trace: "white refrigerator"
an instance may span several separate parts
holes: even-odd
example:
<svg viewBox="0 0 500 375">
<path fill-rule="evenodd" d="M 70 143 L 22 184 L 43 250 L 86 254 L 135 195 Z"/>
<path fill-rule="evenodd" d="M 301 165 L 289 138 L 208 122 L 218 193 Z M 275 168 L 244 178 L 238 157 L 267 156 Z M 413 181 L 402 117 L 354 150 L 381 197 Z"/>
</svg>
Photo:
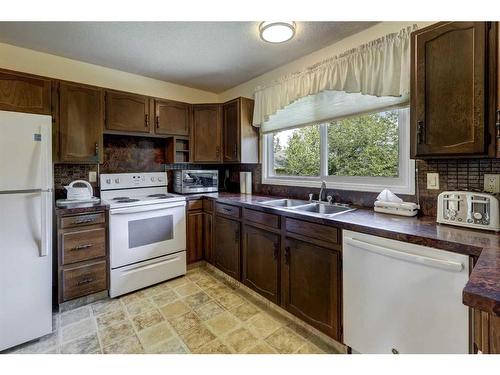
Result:
<svg viewBox="0 0 500 375">
<path fill-rule="evenodd" d="M 37 338 L 52 332 L 52 199 L 51 116 L 46 116 L 0 111 L 0 351 Z"/>
</svg>

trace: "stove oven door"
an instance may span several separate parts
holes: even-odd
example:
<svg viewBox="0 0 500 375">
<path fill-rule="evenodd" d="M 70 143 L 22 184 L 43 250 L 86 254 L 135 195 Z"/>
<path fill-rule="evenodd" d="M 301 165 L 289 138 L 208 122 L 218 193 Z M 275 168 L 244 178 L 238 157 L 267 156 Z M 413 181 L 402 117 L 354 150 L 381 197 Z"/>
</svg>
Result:
<svg viewBox="0 0 500 375">
<path fill-rule="evenodd" d="M 109 232 L 110 242 L 110 260 L 112 269 L 186 250 L 185 201 L 142 206 L 111 209 L 110 214 Z"/>
</svg>

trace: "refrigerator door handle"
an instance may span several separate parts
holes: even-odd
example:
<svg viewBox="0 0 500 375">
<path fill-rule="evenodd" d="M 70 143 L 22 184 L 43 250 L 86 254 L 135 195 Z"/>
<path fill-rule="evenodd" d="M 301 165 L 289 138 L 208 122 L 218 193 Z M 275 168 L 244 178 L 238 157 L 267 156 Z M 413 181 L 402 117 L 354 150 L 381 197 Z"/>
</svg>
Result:
<svg viewBox="0 0 500 375">
<path fill-rule="evenodd" d="M 11 194 L 26 194 L 37 193 L 52 192 L 52 189 L 26 189 L 22 190 L 4 190 L 0 191 L 0 194 L 10 195 Z"/>
<path fill-rule="evenodd" d="M 40 257 L 44 257 L 48 255 L 51 247 L 51 193 L 42 193 L 40 199 L 41 197 L 41 244 L 39 254 Z"/>
</svg>

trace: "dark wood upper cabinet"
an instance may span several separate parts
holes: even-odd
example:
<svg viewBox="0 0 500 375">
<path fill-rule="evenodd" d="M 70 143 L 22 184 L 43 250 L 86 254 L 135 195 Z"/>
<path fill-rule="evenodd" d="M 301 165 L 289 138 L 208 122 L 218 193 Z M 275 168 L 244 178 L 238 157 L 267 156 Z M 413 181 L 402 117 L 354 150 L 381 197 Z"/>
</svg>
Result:
<svg viewBox="0 0 500 375">
<path fill-rule="evenodd" d="M 223 105 L 223 162 L 238 162 L 240 158 L 240 133 L 239 118 L 240 106 L 238 100 L 234 100 Z"/>
<path fill-rule="evenodd" d="M 173 101 L 161 100 L 155 100 L 155 133 L 163 135 L 183 135 L 187 136 L 189 133 L 189 105 L 185 103 Z"/>
<path fill-rule="evenodd" d="M 192 125 L 191 132 L 192 156 L 193 162 L 220 162 L 222 158 L 221 152 L 221 105 L 217 104 L 204 104 L 200 105 L 193 105 L 192 110 Z"/>
<path fill-rule="evenodd" d="M 488 89 L 490 54 L 496 50 L 489 36 L 491 29 L 491 23 L 483 22 L 441 22 L 414 32 L 411 39 L 412 54 L 411 77 L 411 123 L 412 135 L 411 150 L 412 157 L 420 158 L 466 156 L 487 156 L 491 139 L 489 108 L 490 103 Z"/>
<path fill-rule="evenodd" d="M 214 265 L 230 276 L 238 280 L 240 279 L 240 222 L 222 217 L 216 215 L 215 236 L 215 240 L 213 250 L 213 255 Z"/>
<path fill-rule="evenodd" d="M 0 110 L 9 111 L 25 112 L 30 113 L 51 115 L 51 79 L 31 75 L 3 70 L 0 70 Z"/>
<path fill-rule="evenodd" d="M 258 146 L 258 130 L 252 126 L 253 110 L 254 101 L 250 99 L 241 97 L 225 103 L 222 107 L 223 115 L 223 162 L 259 163 Z"/>
<path fill-rule="evenodd" d="M 496 74 L 491 74 L 490 77 L 491 87 L 496 87 L 496 90 L 493 90 L 495 95 L 496 106 L 494 116 L 493 114 L 494 120 L 492 123 L 494 124 L 495 131 L 494 131 L 496 138 L 493 146 L 490 146 L 490 155 L 493 154 L 498 158 L 500 158 L 500 30 L 499 23 L 495 22 L 493 25 L 493 33 L 490 33 L 490 43 L 497 46 L 496 50 L 496 54 L 494 53 L 490 54 L 490 65 L 494 67 L 493 71 Z"/>
<path fill-rule="evenodd" d="M 64 162 L 102 162 L 103 126 L 103 111 L 104 99 L 103 90 L 95 87 L 71 83 L 61 82 L 59 86 L 59 161 Z"/>
<path fill-rule="evenodd" d="M 285 249 L 282 259 L 283 266 L 282 270 L 283 288 L 282 302 L 287 310 L 335 339 L 340 341 L 341 329 L 341 297 L 340 282 L 341 278 L 340 259 L 340 253 L 311 243 L 287 237 L 285 245 Z"/>
<path fill-rule="evenodd" d="M 278 275 L 279 269 L 280 241 L 280 235 L 249 225 L 244 225 L 242 249 L 243 258 L 242 279 L 243 283 L 268 299 L 275 303 L 279 303 L 279 279 Z"/>
<path fill-rule="evenodd" d="M 106 129 L 121 132 L 146 133 L 150 133 L 154 119 L 151 118 L 150 109 L 150 98 L 145 96 L 108 90 L 105 94 L 106 96 Z"/>
</svg>

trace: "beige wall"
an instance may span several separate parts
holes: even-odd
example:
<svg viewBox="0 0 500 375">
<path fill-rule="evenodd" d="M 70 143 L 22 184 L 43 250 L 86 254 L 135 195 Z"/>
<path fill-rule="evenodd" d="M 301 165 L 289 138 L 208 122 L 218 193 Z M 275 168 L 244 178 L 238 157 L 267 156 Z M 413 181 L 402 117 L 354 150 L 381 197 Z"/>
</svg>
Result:
<svg viewBox="0 0 500 375">
<path fill-rule="evenodd" d="M 253 98 L 253 94 L 256 87 L 263 84 L 267 84 L 284 75 L 300 71 L 307 67 L 339 54 L 363 44 L 393 32 L 396 32 L 407 26 L 415 24 L 420 28 L 430 25 L 435 22 L 382 22 L 333 44 L 282 66 L 226 91 L 218 95 L 221 102 L 222 102 L 241 96 Z"/>
<path fill-rule="evenodd" d="M 192 103 L 217 102 L 218 98 L 217 94 L 146 77 L 83 62 L 6 44 L 0 42 L 0 68 L 24 72 L 60 79 L 83 83 L 136 93 Z"/>
</svg>

